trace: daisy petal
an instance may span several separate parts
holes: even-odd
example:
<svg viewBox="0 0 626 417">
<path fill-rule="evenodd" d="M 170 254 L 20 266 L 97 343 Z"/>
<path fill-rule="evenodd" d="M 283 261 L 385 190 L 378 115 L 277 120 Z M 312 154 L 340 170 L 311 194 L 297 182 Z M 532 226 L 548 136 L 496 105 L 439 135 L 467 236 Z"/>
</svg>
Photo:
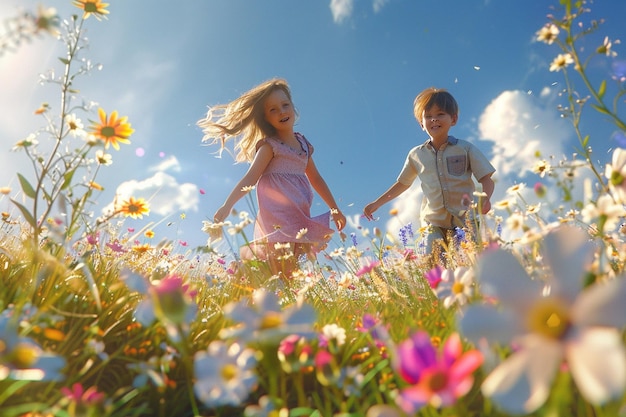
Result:
<svg viewBox="0 0 626 417">
<path fill-rule="evenodd" d="M 478 305 L 471 305 L 459 320 L 459 328 L 461 333 L 475 344 L 483 337 L 489 341 L 506 345 L 509 344 L 513 336 L 520 333 L 522 329 L 520 322 L 521 317 L 506 311 L 498 311 L 493 307 Z"/>
<path fill-rule="evenodd" d="M 577 340 L 571 343 L 568 347 L 567 355 L 573 377 L 583 396 L 593 404 L 602 404 L 609 400 L 619 397 L 626 388 L 626 350 L 623 345 L 621 333 L 614 329 L 596 328 L 583 331 Z"/>
<path fill-rule="evenodd" d="M 562 351 L 558 343 L 552 343 L 538 337 L 528 337 L 525 342 L 529 345 L 515 353 L 500 365 L 486 378 L 481 387 L 483 394 L 491 399 L 507 412 L 515 414 L 527 414 L 534 411 L 544 404 L 550 393 L 552 382 L 556 374 L 562 358 Z"/>
<path fill-rule="evenodd" d="M 574 321 L 581 325 L 592 326 L 605 326 L 617 328 L 623 328 L 626 324 L 626 289 L 626 279 L 622 277 L 603 283 L 597 283 L 583 291 L 576 302 L 572 312 Z"/>
</svg>

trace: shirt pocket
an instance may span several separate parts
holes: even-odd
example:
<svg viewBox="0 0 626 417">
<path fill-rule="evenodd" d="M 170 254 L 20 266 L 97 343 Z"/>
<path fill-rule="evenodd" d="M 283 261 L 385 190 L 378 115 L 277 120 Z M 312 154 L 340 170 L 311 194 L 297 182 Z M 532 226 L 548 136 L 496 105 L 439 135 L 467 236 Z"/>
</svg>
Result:
<svg viewBox="0 0 626 417">
<path fill-rule="evenodd" d="M 466 172 L 467 159 L 466 155 L 458 155 L 454 156 L 450 156 L 446 158 L 447 169 L 449 174 L 453 176 L 461 176 Z"/>
</svg>

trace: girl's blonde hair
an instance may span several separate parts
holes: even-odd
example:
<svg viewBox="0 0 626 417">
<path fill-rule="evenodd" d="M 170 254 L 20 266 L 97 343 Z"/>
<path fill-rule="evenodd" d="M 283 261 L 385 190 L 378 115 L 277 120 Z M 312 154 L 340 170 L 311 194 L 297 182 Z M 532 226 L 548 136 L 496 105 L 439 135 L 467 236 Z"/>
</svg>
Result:
<svg viewBox="0 0 626 417">
<path fill-rule="evenodd" d="M 255 156 L 257 142 L 262 139 L 276 135 L 276 129 L 266 121 L 264 105 L 266 98 L 275 90 L 283 90 L 290 101 L 292 101 L 290 89 L 285 79 L 275 78 L 258 85 L 243 94 L 238 98 L 229 103 L 209 107 L 206 117 L 198 121 L 197 125 L 202 128 L 204 134 L 202 141 L 209 144 L 221 143 L 220 154 L 224 149 L 227 141 L 232 138 L 235 142 L 235 162 L 251 162 Z"/>
</svg>

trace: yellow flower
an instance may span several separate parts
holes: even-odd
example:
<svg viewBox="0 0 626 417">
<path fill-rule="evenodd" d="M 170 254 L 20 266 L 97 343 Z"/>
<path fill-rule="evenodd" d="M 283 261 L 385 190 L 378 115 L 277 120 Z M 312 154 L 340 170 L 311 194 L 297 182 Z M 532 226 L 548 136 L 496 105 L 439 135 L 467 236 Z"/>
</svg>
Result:
<svg viewBox="0 0 626 417">
<path fill-rule="evenodd" d="M 118 210 L 121 213 L 126 217 L 130 217 L 135 219 L 139 218 L 143 218 L 143 214 L 148 215 L 150 211 L 148 205 L 143 198 L 135 199 L 131 197 L 127 200 L 123 201 L 121 205 Z"/>
<path fill-rule="evenodd" d="M 82 18 L 87 19 L 92 13 L 99 21 L 101 17 L 105 17 L 110 12 L 105 8 L 109 6 L 109 3 L 104 3 L 100 0 L 74 0 L 73 5 L 85 11 Z"/>
<path fill-rule="evenodd" d="M 89 187 L 96 190 L 101 191 L 105 190 L 103 189 L 105 188 L 101 185 L 93 181 L 90 181 L 88 184 Z"/>
<path fill-rule="evenodd" d="M 152 239 L 155 235 L 154 231 L 152 230 L 147 230 L 144 234 L 146 238 L 148 238 Z"/>
<path fill-rule="evenodd" d="M 101 123 L 93 122 L 92 130 L 95 136 L 105 142 L 105 150 L 110 145 L 117 150 L 119 150 L 119 143 L 129 144 L 131 142 L 127 139 L 135 132 L 131 127 L 130 123 L 127 123 L 127 117 L 118 118 L 118 111 L 113 111 L 108 119 L 106 113 L 101 107 L 98 111 Z"/>
<path fill-rule="evenodd" d="M 149 252 L 152 249 L 150 244 L 146 243 L 147 244 L 142 244 L 133 246 L 132 248 L 133 252 L 141 254 Z"/>
</svg>

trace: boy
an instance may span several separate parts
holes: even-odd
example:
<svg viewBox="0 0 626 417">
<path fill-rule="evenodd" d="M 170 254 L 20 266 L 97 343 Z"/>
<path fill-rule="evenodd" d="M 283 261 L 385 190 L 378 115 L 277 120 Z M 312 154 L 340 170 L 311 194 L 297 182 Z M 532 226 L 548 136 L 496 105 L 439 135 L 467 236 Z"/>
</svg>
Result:
<svg viewBox="0 0 626 417">
<path fill-rule="evenodd" d="M 397 197 L 409 188 L 417 176 L 420 178 L 423 195 L 421 210 L 421 219 L 424 224 L 428 224 L 430 231 L 426 238 L 426 253 L 432 253 L 434 241 L 441 240 L 447 242 L 447 233 L 458 227 L 464 227 L 475 188 L 473 176 L 482 184 L 483 192 L 487 195 L 479 200 L 481 205 L 477 210 L 485 215 L 491 208 L 490 199 L 494 190 L 494 183 L 491 177 L 496 170 L 481 151 L 472 144 L 448 135 L 450 128 L 455 125 L 458 119 L 458 104 L 452 95 L 444 89 L 429 88 L 419 93 L 414 102 L 414 114 L 422 129 L 427 132 L 429 139 L 424 143 L 413 148 L 408 154 L 403 168 L 394 184 L 374 201 L 364 207 L 364 216 L 373 221 L 373 213 L 383 205 Z"/>
</svg>

